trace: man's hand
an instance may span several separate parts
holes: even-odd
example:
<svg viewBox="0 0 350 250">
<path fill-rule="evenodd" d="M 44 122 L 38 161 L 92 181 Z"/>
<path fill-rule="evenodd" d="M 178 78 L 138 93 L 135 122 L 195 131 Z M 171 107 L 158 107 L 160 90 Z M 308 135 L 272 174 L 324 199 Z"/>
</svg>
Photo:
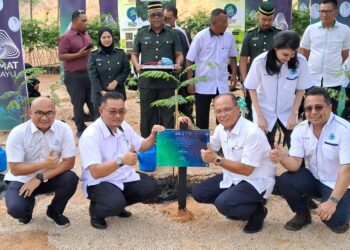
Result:
<svg viewBox="0 0 350 250">
<path fill-rule="evenodd" d="M 283 154 L 282 155 L 282 151 L 280 147 L 277 143 L 274 143 L 274 149 L 271 150 L 269 154 L 269 157 L 272 162 L 276 164 L 280 162 L 281 162 Z"/>
<path fill-rule="evenodd" d="M 31 179 L 23 185 L 22 186 L 19 191 L 19 195 L 24 197 L 25 198 L 30 197 L 34 191 L 41 183 L 41 181 L 35 177 L 34 177 Z"/>
<path fill-rule="evenodd" d="M 328 200 L 320 204 L 317 210 L 317 213 L 322 221 L 329 221 L 336 210 L 336 204 L 330 200 Z"/>
<path fill-rule="evenodd" d="M 141 66 L 142 65 L 138 64 L 134 66 L 135 68 L 136 73 L 141 74 L 142 74 L 141 67 Z"/>
<path fill-rule="evenodd" d="M 294 128 L 297 124 L 297 115 L 294 113 L 292 113 L 289 118 L 286 125 L 286 129 L 291 130 L 295 129 Z"/>
<path fill-rule="evenodd" d="M 263 115 L 259 116 L 258 117 L 258 125 L 266 134 L 268 131 L 268 126 L 267 121 Z"/>
<path fill-rule="evenodd" d="M 157 132 L 161 132 L 165 130 L 165 127 L 160 125 L 154 125 L 152 128 L 151 133 L 153 136 L 157 136 L 156 135 Z"/>
<path fill-rule="evenodd" d="M 214 163 L 216 158 L 217 158 L 217 154 L 212 149 L 209 143 L 207 145 L 207 149 L 205 150 L 206 149 L 201 149 L 201 156 L 202 160 L 206 163 Z"/>
<path fill-rule="evenodd" d="M 178 118 L 178 122 L 179 124 L 182 123 L 187 123 L 188 125 L 188 129 L 193 129 L 194 127 L 194 125 L 189 117 L 185 116 L 181 116 Z"/>
<path fill-rule="evenodd" d="M 135 165 L 137 162 L 137 155 L 134 150 L 134 146 L 131 146 L 130 149 L 122 158 L 124 164 L 131 166 Z"/>
<path fill-rule="evenodd" d="M 118 86 L 118 82 L 115 80 L 114 80 L 108 84 L 107 89 L 110 91 L 116 90 L 114 89 Z"/>
<path fill-rule="evenodd" d="M 83 48 L 79 50 L 78 55 L 81 57 L 85 57 L 86 56 L 91 52 L 92 48 L 91 49 L 87 49 L 86 51 L 87 46 L 83 47 Z"/>
<path fill-rule="evenodd" d="M 237 79 L 236 75 L 233 75 L 233 73 L 230 77 L 230 88 L 232 89 L 236 88 L 237 83 Z"/>
<path fill-rule="evenodd" d="M 45 160 L 44 159 L 46 168 L 51 169 L 55 168 L 59 165 L 59 161 L 60 157 L 59 156 L 55 154 L 53 150 L 51 150 L 50 149 L 49 154 Z"/>
<path fill-rule="evenodd" d="M 195 94 L 195 84 L 189 84 L 191 85 L 187 85 L 187 90 L 189 94 Z"/>
<path fill-rule="evenodd" d="M 181 72 L 181 66 L 178 64 L 174 64 L 175 73 L 178 74 Z"/>
</svg>

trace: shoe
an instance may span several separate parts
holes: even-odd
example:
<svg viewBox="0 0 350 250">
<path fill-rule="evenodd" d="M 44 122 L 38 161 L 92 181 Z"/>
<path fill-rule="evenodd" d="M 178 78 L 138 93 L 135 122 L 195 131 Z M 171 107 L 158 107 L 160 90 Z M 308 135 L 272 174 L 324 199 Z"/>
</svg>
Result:
<svg viewBox="0 0 350 250">
<path fill-rule="evenodd" d="M 311 215 L 309 210 L 306 210 L 308 211 L 298 213 L 290 220 L 285 224 L 284 228 L 291 231 L 298 231 L 304 227 L 305 226 L 311 223 Z"/>
<path fill-rule="evenodd" d="M 335 227 L 329 227 L 329 229 L 335 233 L 343 233 L 347 232 L 349 228 L 349 224 L 347 224 L 349 223 L 345 224 L 339 227 L 333 228 Z"/>
<path fill-rule="evenodd" d="M 266 217 L 268 212 L 267 208 L 262 205 L 257 208 L 257 209 L 249 219 L 247 223 L 243 229 L 244 232 L 250 234 L 259 232 L 262 229 L 264 220 Z"/>
<path fill-rule="evenodd" d="M 28 215 L 22 218 L 18 219 L 18 223 L 23 225 L 28 224 L 29 224 L 32 219 L 32 216 L 30 215 Z"/>
<path fill-rule="evenodd" d="M 46 214 L 48 219 L 52 221 L 59 227 L 66 227 L 70 225 L 70 222 L 68 218 L 62 214 L 60 214 L 55 211 L 49 206 L 48 207 Z"/>
<path fill-rule="evenodd" d="M 123 218 L 127 218 L 132 216 L 132 213 L 124 209 L 116 216 Z"/>
<path fill-rule="evenodd" d="M 104 218 L 99 218 L 95 216 L 92 210 L 92 208 L 91 203 L 89 207 L 90 220 L 91 226 L 97 229 L 105 229 L 107 228 L 107 224 Z"/>
</svg>

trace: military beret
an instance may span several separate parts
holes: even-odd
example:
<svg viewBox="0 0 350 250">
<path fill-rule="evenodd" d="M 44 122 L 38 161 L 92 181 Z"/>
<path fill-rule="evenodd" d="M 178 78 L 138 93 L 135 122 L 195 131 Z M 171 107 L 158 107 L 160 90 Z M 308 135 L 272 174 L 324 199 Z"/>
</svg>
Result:
<svg viewBox="0 0 350 250">
<path fill-rule="evenodd" d="M 159 9 L 163 9 L 162 3 L 159 1 L 152 1 L 154 2 L 149 2 L 148 7 L 148 11 L 153 10 Z"/>
<path fill-rule="evenodd" d="M 274 6 L 271 2 L 263 1 L 259 7 L 259 13 L 264 14 L 262 15 L 269 16 L 274 15 L 275 11 L 275 7 Z"/>
</svg>

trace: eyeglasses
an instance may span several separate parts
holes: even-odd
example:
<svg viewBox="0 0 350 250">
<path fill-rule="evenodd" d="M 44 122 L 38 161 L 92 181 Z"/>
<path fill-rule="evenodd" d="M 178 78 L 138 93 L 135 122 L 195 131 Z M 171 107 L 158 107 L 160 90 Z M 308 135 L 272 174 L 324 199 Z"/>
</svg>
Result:
<svg viewBox="0 0 350 250">
<path fill-rule="evenodd" d="M 50 111 L 46 112 L 40 111 L 35 111 L 34 114 L 39 118 L 41 118 L 45 116 L 48 118 L 52 118 L 55 114 L 55 111 Z"/>
<path fill-rule="evenodd" d="M 304 111 L 308 113 L 312 112 L 313 108 L 316 112 L 319 112 L 323 110 L 326 106 L 324 105 L 317 105 L 313 106 L 306 106 L 304 107 Z"/>
<path fill-rule="evenodd" d="M 327 15 L 333 12 L 333 10 L 319 10 L 319 13 L 322 15 Z"/>
<path fill-rule="evenodd" d="M 234 106 L 229 108 L 225 108 L 221 110 L 214 110 L 214 112 L 216 115 L 220 115 L 222 114 L 226 115 L 230 113 L 234 108 L 236 105 Z"/>
<path fill-rule="evenodd" d="M 106 110 L 109 115 L 114 116 L 118 115 L 121 116 L 125 115 L 126 111 L 127 111 L 126 109 L 114 110 L 108 110 L 105 108 L 102 109 Z"/>
<path fill-rule="evenodd" d="M 164 14 L 162 13 L 154 13 L 147 15 L 152 18 L 158 18 L 156 17 L 160 18 L 164 17 Z"/>
</svg>

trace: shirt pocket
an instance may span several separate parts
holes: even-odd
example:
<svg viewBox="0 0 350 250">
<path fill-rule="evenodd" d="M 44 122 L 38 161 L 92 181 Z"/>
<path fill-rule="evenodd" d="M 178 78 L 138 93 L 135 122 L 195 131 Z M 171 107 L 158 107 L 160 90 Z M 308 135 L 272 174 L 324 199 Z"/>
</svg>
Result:
<svg viewBox="0 0 350 250">
<path fill-rule="evenodd" d="M 334 161 L 335 163 L 339 158 L 339 143 L 336 141 L 324 141 L 322 145 L 322 153 L 325 158 L 325 159 Z"/>
<path fill-rule="evenodd" d="M 237 141 L 233 141 L 233 142 L 229 144 L 229 145 L 231 152 L 232 156 L 232 160 L 237 161 L 241 161 L 243 153 L 243 144 L 241 144 Z"/>
<path fill-rule="evenodd" d="M 144 50 L 150 50 L 155 48 L 153 48 L 155 45 L 155 43 L 150 40 L 142 40 L 140 41 L 141 47 L 141 51 Z"/>
<path fill-rule="evenodd" d="M 161 43 L 161 47 L 160 49 L 164 51 L 173 51 L 173 49 L 174 41 L 170 39 L 167 39 L 160 42 Z M 171 57 L 170 59 L 172 59 Z"/>
</svg>

